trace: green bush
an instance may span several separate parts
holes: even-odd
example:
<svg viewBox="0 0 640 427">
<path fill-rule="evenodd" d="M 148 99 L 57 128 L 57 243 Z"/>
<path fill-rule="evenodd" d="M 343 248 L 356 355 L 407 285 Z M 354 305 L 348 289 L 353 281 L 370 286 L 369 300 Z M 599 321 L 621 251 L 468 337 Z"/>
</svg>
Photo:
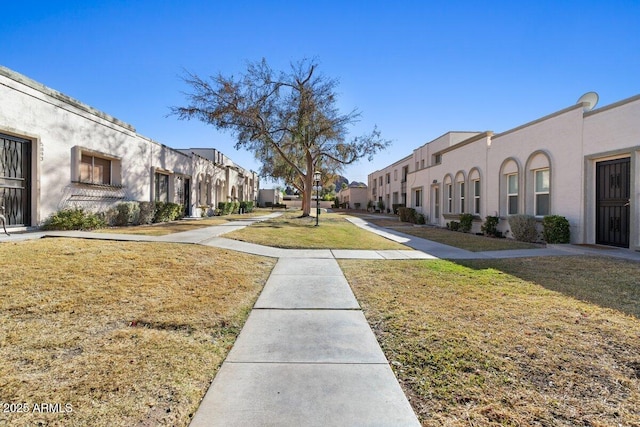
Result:
<svg viewBox="0 0 640 427">
<path fill-rule="evenodd" d="M 570 243 L 570 226 L 569 222 L 565 217 L 558 215 L 551 215 L 543 217 L 543 234 L 544 240 L 548 243 Z"/>
<path fill-rule="evenodd" d="M 131 202 L 125 202 L 119 203 L 116 207 L 117 213 L 115 217 L 114 225 L 121 226 L 126 226 L 132 224 L 138 224 L 140 215 L 140 208 L 138 202 L 133 201 Z"/>
<path fill-rule="evenodd" d="M 509 218 L 509 225 L 514 238 L 519 241 L 528 242 L 538 242 L 538 234 L 535 217 L 528 215 L 514 215 Z"/>
<path fill-rule="evenodd" d="M 251 201 L 242 201 L 244 202 L 240 202 L 239 207 L 244 213 L 249 213 L 253 211 L 254 207 L 254 203 Z"/>
<path fill-rule="evenodd" d="M 399 210 L 398 209 L 402 207 L 406 207 L 406 205 L 404 204 L 392 204 L 392 209 L 394 214 L 399 214 Z"/>
<path fill-rule="evenodd" d="M 481 231 L 488 236 L 498 237 L 499 233 L 497 230 L 498 223 L 499 223 L 499 216 L 487 216 L 484 223 L 481 227 Z"/>
<path fill-rule="evenodd" d="M 460 227 L 460 223 L 457 221 L 451 221 L 447 224 L 447 228 L 448 228 L 452 231 L 459 231 Z"/>
<path fill-rule="evenodd" d="M 235 212 L 234 211 L 235 203 L 238 203 L 236 202 L 219 202 L 218 207 L 220 209 L 221 215 L 228 215 Z"/>
<path fill-rule="evenodd" d="M 426 219 L 424 214 L 420 213 L 416 213 L 416 224 L 418 224 L 422 225 L 426 223 Z"/>
<path fill-rule="evenodd" d="M 407 207 L 399 207 L 398 210 L 400 221 L 404 222 L 415 223 L 416 223 L 417 218 L 415 209 Z"/>
<path fill-rule="evenodd" d="M 459 230 L 465 233 L 467 233 L 471 230 L 473 221 L 473 215 L 469 213 L 464 213 L 460 215 L 460 223 Z"/>
<path fill-rule="evenodd" d="M 156 207 L 154 202 L 140 201 L 142 202 L 138 202 L 139 209 L 138 224 L 150 224 L 154 221 Z"/>
<path fill-rule="evenodd" d="M 180 218 L 184 216 L 184 209 L 182 205 L 174 203 L 156 202 L 155 207 L 155 213 L 153 221 L 154 223 L 172 221 Z"/>
<path fill-rule="evenodd" d="M 70 208 L 61 210 L 53 214 L 46 220 L 42 226 L 42 229 L 47 230 L 90 230 L 105 227 L 107 224 L 103 215 L 99 215 L 94 213 L 88 212 L 81 208 Z"/>
</svg>

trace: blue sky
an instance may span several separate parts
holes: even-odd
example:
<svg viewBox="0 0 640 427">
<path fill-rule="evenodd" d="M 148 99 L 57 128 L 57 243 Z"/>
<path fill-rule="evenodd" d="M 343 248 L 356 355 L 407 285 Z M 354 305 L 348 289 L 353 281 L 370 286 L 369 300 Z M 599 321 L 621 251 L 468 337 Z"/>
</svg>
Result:
<svg viewBox="0 0 640 427">
<path fill-rule="evenodd" d="M 235 150 L 232 136 L 195 121 L 181 121 L 167 116 L 170 106 L 185 105 L 188 88 L 180 78 L 185 69 L 204 77 L 218 73 L 239 75 L 249 62 L 265 58 L 275 69 L 284 69 L 301 58 L 317 58 L 322 74 L 339 79 L 339 106 L 345 113 L 356 107 L 362 112 L 361 121 L 352 128 L 352 136 L 365 134 L 376 125 L 393 144 L 370 163 L 365 159 L 345 169 L 348 179 L 366 182 L 367 174 L 411 153 L 413 149 L 451 130 L 502 132 L 572 105 L 584 92 L 597 91 L 603 106 L 640 93 L 640 1 L 402 1 L 206 1 L 118 0 L 38 1 L 25 0 L 3 3 L 3 19 L 0 25 L 0 64 L 133 125 L 141 134 L 175 148 L 216 147 L 244 167 L 258 169 L 251 153 Z"/>
</svg>

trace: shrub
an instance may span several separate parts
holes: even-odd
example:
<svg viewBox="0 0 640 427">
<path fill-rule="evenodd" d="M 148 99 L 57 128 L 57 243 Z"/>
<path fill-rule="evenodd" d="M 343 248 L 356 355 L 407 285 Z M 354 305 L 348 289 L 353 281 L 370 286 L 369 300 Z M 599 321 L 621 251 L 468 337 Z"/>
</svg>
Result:
<svg viewBox="0 0 640 427">
<path fill-rule="evenodd" d="M 421 224 L 421 225 L 426 223 L 426 220 L 425 215 L 424 215 L 421 213 L 417 213 L 416 216 L 416 224 Z"/>
<path fill-rule="evenodd" d="M 172 221 L 180 218 L 184 216 L 184 209 L 182 205 L 174 203 L 156 202 L 155 207 L 155 213 L 153 221 L 154 223 Z"/>
<path fill-rule="evenodd" d="M 107 224 L 104 218 L 104 215 L 99 215 L 94 213 L 88 212 L 81 208 L 70 208 L 61 210 L 51 215 L 43 224 L 42 229 L 47 230 L 87 230 L 105 227 Z"/>
<path fill-rule="evenodd" d="M 155 215 L 155 202 L 150 202 L 142 201 L 138 203 L 139 209 L 138 224 L 150 224 L 153 222 Z"/>
<path fill-rule="evenodd" d="M 417 218 L 416 217 L 416 213 L 415 209 L 406 207 L 399 207 L 398 209 L 400 220 L 400 221 L 404 222 L 415 223 Z"/>
<path fill-rule="evenodd" d="M 384 212 L 385 206 L 384 202 L 381 200 L 379 200 L 377 204 L 378 209 L 382 212 Z"/>
<path fill-rule="evenodd" d="M 405 207 L 405 204 L 392 204 L 392 209 L 394 214 L 398 214 L 399 212 L 399 208 L 401 207 Z"/>
<path fill-rule="evenodd" d="M 453 231 L 458 231 L 460 227 L 460 223 L 457 221 L 450 221 L 447 225 L 448 228 Z"/>
<path fill-rule="evenodd" d="M 500 233 L 496 230 L 499 222 L 499 216 L 487 216 L 484 223 L 481 227 L 481 231 L 488 236 L 498 237 Z"/>
<path fill-rule="evenodd" d="M 236 202 L 219 202 L 218 207 L 220 209 L 221 215 L 228 215 L 232 213 L 234 213 L 234 206 Z"/>
<path fill-rule="evenodd" d="M 510 217 L 509 218 L 509 225 L 514 238 L 519 241 L 528 242 L 534 242 L 538 241 L 538 234 L 535 217 L 528 215 L 515 215 Z"/>
<path fill-rule="evenodd" d="M 254 203 L 251 201 L 242 201 L 244 202 L 240 202 L 240 210 L 241 208 L 244 213 L 249 213 L 253 211 L 254 207 Z"/>
<path fill-rule="evenodd" d="M 119 203 L 116 207 L 117 213 L 115 217 L 114 225 L 120 226 L 124 226 L 132 224 L 138 224 L 140 215 L 140 208 L 138 202 L 133 201 L 131 202 L 125 202 Z"/>
<path fill-rule="evenodd" d="M 570 243 L 570 226 L 569 222 L 565 217 L 557 215 L 551 215 L 549 216 L 545 216 L 543 220 L 543 234 L 544 240 L 548 243 Z"/>
<path fill-rule="evenodd" d="M 467 233 L 471 230 L 472 226 L 473 219 L 473 215 L 469 213 L 464 213 L 460 215 L 460 223 L 459 230 L 465 233 Z"/>
</svg>

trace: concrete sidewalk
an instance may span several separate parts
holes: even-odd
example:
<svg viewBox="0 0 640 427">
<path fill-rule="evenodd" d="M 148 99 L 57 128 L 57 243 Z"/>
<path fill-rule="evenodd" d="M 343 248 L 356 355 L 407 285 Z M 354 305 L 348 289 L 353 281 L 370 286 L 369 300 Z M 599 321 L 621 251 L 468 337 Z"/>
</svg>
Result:
<svg viewBox="0 0 640 427">
<path fill-rule="evenodd" d="M 420 426 L 419 422 L 398 383 L 344 276 L 335 259 L 287 257 L 279 259 L 237 340 L 209 389 L 191 423 L 192 427 L 215 426 L 334 426 L 341 425 Z"/>
</svg>

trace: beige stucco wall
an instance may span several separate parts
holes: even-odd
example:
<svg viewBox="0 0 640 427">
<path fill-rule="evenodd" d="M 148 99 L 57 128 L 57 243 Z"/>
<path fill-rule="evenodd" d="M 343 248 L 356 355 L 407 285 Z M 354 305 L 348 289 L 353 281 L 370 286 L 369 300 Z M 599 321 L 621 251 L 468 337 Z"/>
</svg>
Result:
<svg viewBox="0 0 640 427">
<path fill-rule="evenodd" d="M 518 213 L 534 215 L 534 170 L 550 168 L 550 213 L 564 216 L 570 221 L 572 243 L 595 243 L 595 165 L 597 161 L 623 157 L 631 157 L 631 248 L 640 248 L 640 95 L 603 108 L 585 113 L 582 105 L 575 105 L 500 134 L 469 132 L 450 132 L 414 150 L 412 155 L 369 175 L 370 197 L 376 201 L 381 194 L 385 201 L 387 192 L 399 191 L 400 183 L 386 186 L 386 175 L 405 165 L 410 166 L 407 181 L 407 205 L 424 214 L 429 223 L 442 226 L 455 217 L 447 213 L 446 183 L 453 182 L 453 214 L 460 213 L 460 205 L 458 181 L 465 180 L 465 213 L 473 210 L 472 179 L 480 177 L 481 191 L 480 218 L 497 215 L 502 218 L 499 229 L 505 233 L 509 232 L 507 209 L 506 174 L 518 172 Z M 422 190 L 423 206 L 415 206 L 414 192 L 418 189 Z M 435 188 L 439 191 L 440 218 L 435 218 Z M 441 164 L 435 164 L 433 160 L 436 154 L 441 154 Z M 481 223 L 475 222 L 473 231 L 479 231 Z M 378 181 L 383 176 L 382 189 Z"/>
</svg>

